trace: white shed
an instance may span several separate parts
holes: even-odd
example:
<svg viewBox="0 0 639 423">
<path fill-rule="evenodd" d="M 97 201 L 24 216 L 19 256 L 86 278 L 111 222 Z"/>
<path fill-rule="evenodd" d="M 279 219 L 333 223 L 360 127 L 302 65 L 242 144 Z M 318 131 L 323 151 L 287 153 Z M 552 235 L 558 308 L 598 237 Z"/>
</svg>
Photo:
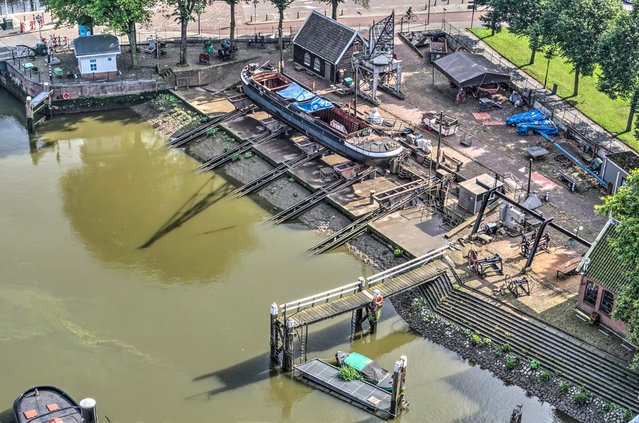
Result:
<svg viewBox="0 0 639 423">
<path fill-rule="evenodd" d="M 114 35 L 94 35 L 82 37 L 75 39 L 73 46 L 81 76 L 84 78 L 95 79 L 102 79 L 114 77 L 118 75 L 117 64 L 117 55 L 121 53 L 119 41 Z"/>
</svg>

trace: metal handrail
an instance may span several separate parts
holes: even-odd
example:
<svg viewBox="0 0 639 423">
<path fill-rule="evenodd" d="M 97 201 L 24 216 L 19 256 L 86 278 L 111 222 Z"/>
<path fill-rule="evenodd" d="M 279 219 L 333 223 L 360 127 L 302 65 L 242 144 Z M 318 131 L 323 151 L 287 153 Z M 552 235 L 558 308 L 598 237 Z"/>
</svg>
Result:
<svg viewBox="0 0 639 423">
<path fill-rule="evenodd" d="M 346 294 L 350 295 L 359 292 L 363 289 L 379 285 L 383 283 L 386 279 L 396 275 L 413 269 L 441 256 L 448 250 L 452 248 L 452 244 L 448 244 L 409 261 L 378 273 L 368 278 L 362 278 L 365 282 L 363 287 L 361 280 L 310 296 L 286 303 L 280 306 L 284 319 L 289 311 L 298 312 L 307 307 L 313 307 L 320 303 L 324 304 L 328 303 L 335 298 L 341 298 Z"/>
</svg>

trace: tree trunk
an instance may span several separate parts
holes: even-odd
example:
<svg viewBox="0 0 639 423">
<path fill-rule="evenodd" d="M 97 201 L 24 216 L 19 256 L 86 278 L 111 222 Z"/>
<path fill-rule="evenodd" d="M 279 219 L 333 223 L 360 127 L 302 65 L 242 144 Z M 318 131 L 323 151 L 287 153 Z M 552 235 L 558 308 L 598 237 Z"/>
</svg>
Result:
<svg viewBox="0 0 639 423">
<path fill-rule="evenodd" d="M 573 96 L 577 96 L 578 95 L 579 83 L 580 70 L 577 66 L 575 69 L 575 75 L 573 92 Z"/>
<path fill-rule="evenodd" d="M 533 65 L 535 61 L 536 51 L 537 53 L 537 47 L 533 47 L 531 51 L 531 56 L 529 61 L 529 65 Z"/>
<path fill-rule="evenodd" d="M 634 92 L 633 96 L 630 103 L 630 109 L 628 119 L 627 121 L 626 132 L 631 132 L 633 120 L 636 110 L 637 103 L 639 99 L 639 90 Z"/>
<path fill-rule="evenodd" d="M 132 67 L 134 69 L 138 69 L 137 46 L 137 36 L 135 22 L 129 22 L 128 26 L 127 35 L 129 41 Z"/>
<path fill-rule="evenodd" d="M 338 1 L 337 0 L 333 0 L 331 1 L 332 9 L 332 18 L 333 20 L 337 20 Z"/>
<path fill-rule="evenodd" d="M 283 39 L 282 41 L 283 33 L 283 29 L 284 9 L 280 7 L 279 12 L 278 32 L 279 42 L 279 67 L 280 71 L 283 71 L 284 64 L 283 55 Z"/>
<path fill-rule="evenodd" d="M 235 27 L 236 23 L 235 18 L 235 7 L 236 3 L 234 1 L 230 3 L 230 15 L 231 13 L 230 20 L 230 33 L 229 37 L 231 44 L 234 44 Z"/>
<path fill-rule="evenodd" d="M 181 26 L 181 30 L 180 51 L 180 57 L 178 65 L 183 66 L 187 66 L 187 59 L 186 55 L 187 47 L 187 36 L 188 20 L 184 19 L 180 21 Z"/>
</svg>

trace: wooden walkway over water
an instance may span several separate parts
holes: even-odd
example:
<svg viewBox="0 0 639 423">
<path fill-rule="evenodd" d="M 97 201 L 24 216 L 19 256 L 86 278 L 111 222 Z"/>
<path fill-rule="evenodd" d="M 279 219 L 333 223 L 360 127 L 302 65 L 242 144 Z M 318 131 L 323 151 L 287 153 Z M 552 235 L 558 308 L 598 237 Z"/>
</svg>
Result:
<svg viewBox="0 0 639 423">
<path fill-rule="evenodd" d="M 351 331 L 353 335 L 362 330 L 362 323 L 368 321 L 371 333 L 375 333 L 383 304 L 384 299 L 401 293 L 438 278 L 451 269 L 445 260 L 440 260 L 454 246 L 446 245 L 400 265 L 366 278 L 360 277 L 358 281 L 327 291 L 280 305 L 273 303 L 271 307 L 270 340 L 272 361 L 287 372 L 291 371 L 295 356 L 299 357 L 302 361 L 306 361 L 306 348 L 309 325 L 352 312 Z M 295 348 L 297 343 L 299 350 Z"/>
<path fill-rule="evenodd" d="M 361 291 L 355 291 L 349 295 L 343 296 L 332 301 L 308 307 L 294 313 L 285 315 L 293 322 L 292 328 L 315 323 L 366 307 L 374 298 L 373 288 L 377 289 L 384 298 L 388 298 L 411 289 L 426 282 L 434 279 L 447 270 L 448 266 L 439 260 L 411 270 L 405 273 L 391 277 L 387 280 L 381 282 Z M 358 281 L 351 289 L 356 290 L 360 285 Z M 321 302 L 321 297 L 310 300 Z M 283 305 L 291 308 L 291 303 Z M 289 313 L 291 311 L 284 309 Z"/>
</svg>

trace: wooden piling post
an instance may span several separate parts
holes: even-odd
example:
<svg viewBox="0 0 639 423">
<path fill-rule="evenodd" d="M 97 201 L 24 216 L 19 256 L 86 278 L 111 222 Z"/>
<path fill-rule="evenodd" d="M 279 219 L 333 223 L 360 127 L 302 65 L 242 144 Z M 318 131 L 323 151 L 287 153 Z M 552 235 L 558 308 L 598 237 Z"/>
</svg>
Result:
<svg viewBox="0 0 639 423">
<path fill-rule="evenodd" d="M 383 305 L 383 297 L 378 289 L 373 290 L 373 298 L 372 303 L 369 309 L 369 314 L 370 334 L 376 334 L 379 318 L 381 314 L 381 309 Z"/>
<path fill-rule="evenodd" d="M 47 81 L 44 84 L 44 89 L 48 94 L 48 96 L 46 100 L 46 110 L 47 118 L 50 119 L 53 117 L 52 114 L 51 94 L 50 89 L 50 85 Z"/>
<path fill-rule="evenodd" d="M 80 408 L 81 415 L 83 422 L 88 423 L 98 423 L 98 416 L 96 406 L 96 401 L 91 398 L 86 398 L 81 400 L 79 404 Z"/>
<path fill-rule="evenodd" d="M 354 311 L 353 321 L 354 323 L 352 326 L 351 340 L 353 340 L 356 334 L 362 331 L 363 312 L 364 310 L 363 308 L 359 308 Z M 360 276 L 358 279 L 359 283 L 358 291 L 361 292 L 367 288 L 367 282 L 365 278 Z"/>
<path fill-rule="evenodd" d="M 393 418 L 397 417 L 402 411 L 404 404 L 404 386 L 406 374 L 407 358 L 406 356 L 402 355 L 398 361 L 396 361 L 394 367 L 393 382 L 391 394 L 391 400 L 390 413 Z"/>
<path fill-rule="evenodd" d="M 284 372 L 290 372 L 292 369 L 294 357 L 294 341 L 293 320 L 289 318 L 290 319 L 286 319 L 284 327 L 284 344 L 283 359 L 282 368 Z"/>
<path fill-rule="evenodd" d="M 271 304 L 270 311 L 270 348 L 271 368 L 275 365 L 280 365 L 279 358 L 277 351 L 278 341 L 278 330 L 277 326 L 278 312 L 278 307 L 275 302 Z"/>
<path fill-rule="evenodd" d="M 26 98 L 25 105 L 25 112 L 27 124 L 27 128 L 29 133 L 33 133 L 34 131 L 34 116 L 32 104 L 32 100 L 31 96 L 27 96 Z"/>
</svg>

